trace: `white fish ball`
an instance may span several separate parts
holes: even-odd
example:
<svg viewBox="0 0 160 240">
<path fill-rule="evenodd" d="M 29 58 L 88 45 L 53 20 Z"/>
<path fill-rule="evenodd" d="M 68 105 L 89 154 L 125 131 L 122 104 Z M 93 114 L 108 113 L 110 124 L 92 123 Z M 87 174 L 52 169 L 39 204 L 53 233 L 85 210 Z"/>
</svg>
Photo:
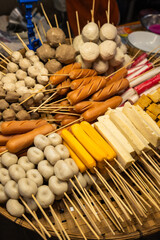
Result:
<svg viewBox="0 0 160 240">
<path fill-rule="evenodd" d="M 64 159 L 69 158 L 70 154 L 69 155 L 69 151 L 65 145 L 61 144 L 60 144 L 56 146 L 55 145 L 55 149 L 60 155 L 61 159 Z"/>
<path fill-rule="evenodd" d="M 105 61 L 110 59 L 113 58 L 116 52 L 116 44 L 115 42 L 110 40 L 107 40 L 103 42 L 99 45 L 100 56 L 104 61 L 105 59 Z"/>
<path fill-rule="evenodd" d="M 98 74 L 102 74 L 106 72 L 108 70 L 109 66 L 109 65 L 108 61 L 104 61 L 100 59 L 97 59 L 93 64 L 93 69 L 97 71 Z"/>
<path fill-rule="evenodd" d="M 113 25 L 109 23 L 105 23 L 100 29 L 100 38 L 102 41 L 109 40 L 114 40 L 116 38 L 117 34 L 117 28 Z"/>
<path fill-rule="evenodd" d="M 13 62 L 9 62 L 7 65 L 7 68 L 10 73 L 14 73 L 18 71 L 19 68 L 17 64 Z"/>
<path fill-rule="evenodd" d="M 59 180 L 56 176 L 52 176 L 49 180 L 49 187 L 52 192 L 56 195 L 61 195 L 65 193 L 63 192 L 67 192 L 68 188 L 68 183 L 64 181 Z"/>
<path fill-rule="evenodd" d="M 12 216 L 17 217 L 21 217 L 22 215 L 23 213 L 24 215 L 25 210 L 24 206 L 17 201 L 19 200 L 13 199 L 9 199 L 6 204 L 6 208 L 7 210 Z"/>
<path fill-rule="evenodd" d="M 60 161 L 57 161 L 54 167 L 54 172 L 57 178 L 63 181 L 67 181 L 71 178 L 72 178 L 74 173 L 73 172 L 71 168 L 69 167 L 67 163 L 62 160 L 58 160 Z"/>
<path fill-rule="evenodd" d="M 16 72 L 16 75 L 17 79 L 22 80 L 24 80 L 27 76 L 27 75 L 26 71 L 24 71 L 20 69 Z"/>
<path fill-rule="evenodd" d="M 48 82 L 49 80 L 48 76 L 43 76 L 39 74 L 37 77 L 37 82 L 45 86 Z"/>
<path fill-rule="evenodd" d="M 34 65 L 37 69 L 42 70 L 40 69 L 44 68 L 44 64 L 42 62 L 38 61 L 34 62 Z"/>
<path fill-rule="evenodd" d="M 24 200 L 27 204 L 29 208 L 33 211 L 37 211 L 38 207 L 34 200 L 35 199 L 29 198 L 24 198 Z M 28 209 L 27 208 L 25 209 L 27 213 L 30 213 Z"/>
<path fill-rule="evenodd" d="M 83 44 L 80 48 L 80 53 L 82 57 L 85 61 L 92 62 L 96 60 L 99 55 L 99 46 L 96 44 L 92 42 L 87 42 Z"/>
<path fill-rule="evenodd" d="M 111 66 L 115 67 L 121 65 L 119 64 L 123 63 L 124 59 L 124 54 L 120 48 L 118 47 L 117 47 L 115 56 L 109 61 Z"/>
<path fill-rule="evenodd" d="M 17 81 L 16 74 L 14 73 L 8 73 L 4 76 L 9 78 L 12 79 L 13 82 L 15 83 Z"/>
<path fill-rule="evenodd" d="M 12 179 L 10 178 L 8 170 L 5 168 L 1 168 L 0 171 L 0 181 L 2 184 L 3 185 L 4 185 L 10 180 Z"/>
<path fill-rule="evenodd" d="M 53 194 L 48 186 L 44 185 L 43 185 L 39 187 L 38 190 L 37 195 L 36 193 L 36 198 L 39 203 L 42 207 L 42 208 L 46 208 L 53 204 L 55 198 L 54 194 Z"/>
<path fill-rule="evenodd" d="M 50 146 L 46 146 L 44 150 L 44 154 L 46 158 L 50 163 L 52 165 L 54 165 L 57 161 L 61 159 L 61 156 L 60 155 L 55 149 L 52 145 L 48 145 Z"/>
<path fill-rule="evenodd" d="M 93 42 L 97 43 L 97 42 L 99 39 L 99 29 L 98 25 L 94 22 L 90 22 L 84 26 L 82 30 L 82 37 L 84 42 L 91 42 L 89 41 Z"/>
<path fill-rule="evenodd" d="M 26 174 L 27 178 L 31 179 L 33 181 L 37 184 L 38 187 L 42 185 L 43 183 L 43 178 L 39 171 L 36 169 L 31 169 L 29 170 L 28 170 Z"/>
<path fill-rule="evenodd" d="M 75 162 L 72 158 L 67 158 L 63 161 L 66 162 L 68 165 L 72 170 L 75 176 L 76 175 L 79 173 L 79 169 Z"/>
<path fill-rule="evenodd" d="M 76 36 L 73 40 L 73 46 L 76 52 L 77 55 L 80 51 L 80 48 L 81 46 L 84 42 L 82 36 L 83 35 L 80 35 Z"/>
<path fill-rule="evenodd" d="M 52 176 L 54 175 L 54 167 L 46 160 L 42 160 L 44 161 L 39 162 L 38 166 L 38 170 L 43 177 L 47 180 Z"/>
<path fill-rule="evenodd" d="M 30 61 L 26 58 L 24 58 L 19 61 L 19 65 L 22 70 L 26 71 L 31 65 Z"/>
<path fill-rule="evenodd" d="M 14 180 L 9 180 L 6 184 L 4 188 L 4 190 L 7 196 L 12 199 L 17 199 L 19 198 L 19 194 L 18 185 Z"/>
<path fill-rule="evenodd" d="M 34 66 L 30 66 L 28 69 L 28 72 L 29 76 L 34 78 L 38 76 L 39 74 L 39 69 Z"/>
<path fill-rule="evenodd" d="M 17 182 L 20 180 L 18 179 L 24 178 L 26 174 L 25 173 L 24 169 L 19 165 L 18 164 L 14 164 L 10 166 L 8 170 L 9 172 L 10 177 L 15 181 Z"/>
<path fill-rule="evenodd" d="M 6 167 L 8 168 L 12 165 L 17 163 L 18 159 L 18 157 L 16 156 L 17 155 L 9 152 L 7 152 L 3 154 L 1 160 L 2 164 Z"/>
<path fill-rule="evenodd" d="M 8 196 L 6 194 L 4 190 L 4 187 L 1 183 L 0 186 L 0 203 L 4 203 L 8 200 Z"/>
<path fill-rule="evenodd" d="M 36 62 L 39 62 L 39 57 L 36 55 L 34 55 L 29 58 L 30 62 L 32 65 Z"/>
<path fill-rule="evenodd" d="M 81 56 L 82 55 L 77 55 L 75 59 L 77 63 L 78 62 L 82 64 L 81 65 L 83 69 L 87 69 L 91 68 L 92 64 L 92 63 L 84 60 Z"/>
<path fill-rule="evenodd" d="M 10 82 L 9 84 L 8 82 L 3 85 L 3 89 L 6 91 L 13 91 L 14 93 L 16 86 L 15 88 L 15 83 Z"/>
<path fill-rule="evenodd" d="M 31 78 L 32 77 L 27 76 L 24 80 L 26 87 L 31 88 L 33 88 L 34 87 L 36 83 L 35 79 Z"/>
<path fill-rule="evenodd" d="M 35 52 L 32 50 L 27 50 L 29 51 L 26 51 L 25 55 L 29 60 L 30 58 L 31 57 L 35 55 Z"/>
<path fill-rule="evenodd" d="M 30 147 L 27 152 L 27 156 L 29 160 L 30 161 L 35 164 L 37 164 L 44 159 L 44 153 L 39 149 L 35 147 Z"/>
<path fill-rule="evenodd" d="M 19 61 L 23 58 L 21 53 L 18 51 L 14 51 L 11 55 L 11 61 L 15 63 L 19 63 Z"/>
<path fill-rule="evenodd" d="M 16 89 L 20 88 L 21 87 L 25 87 L 25 81 L 23 80 L 19 81 L 18 80 L 15 84 Z"/>
<path fill-rule="evenodd" d="M 48 135 L 48 138 L 53 146 L 54 146 L 58 145 L 62 143 L 62 139 L 60 135 L 56 133 L 51 133 L 53 134 Z"/>
<path fill-rule="evenodd" d="M 45 136 L 41 134 L 40 134 L 38 135 L 34 138 L 34 145 L 38 148 L 42 150 L 44 150 L 45 147 L 51 144 L 50 140 L 48 140 L 50 139 Z"/>
<path fill-rule="evenodd" d="M 19 158 L 18 163 L 25 171 L 27 171 L 31 169 L 34 169 L 35 167 L 35 165 L 31 162 L 29 160 L 27 156 L 23 156 Z"/>
<path fill-rule="evenodd" d="M 125 44 L 121 43 L 120 48 L 125 55 L 127 52 L 127 48 Z"/>
<path fill-rule="evenodd" d="M 21 178 L 18 182 L 18 187 L 20 195 L 24 197 L 31 198 L 33 193 L 34 196 L 37 192 L 37 184 L 35 182 L 28 178 Z"/>
</svg>

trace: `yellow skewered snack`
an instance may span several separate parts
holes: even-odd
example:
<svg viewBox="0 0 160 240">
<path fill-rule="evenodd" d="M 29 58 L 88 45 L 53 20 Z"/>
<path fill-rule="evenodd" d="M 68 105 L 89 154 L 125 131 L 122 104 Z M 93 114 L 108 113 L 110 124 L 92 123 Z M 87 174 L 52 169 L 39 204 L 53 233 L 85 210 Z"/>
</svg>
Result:
<svg viewBox="0 0 160 240">
<path fill-rule="evenodd" d="M 85 165 L 83 163 L 78 157 L 75 153 L 64 140 L 63 143 L 68 149 L 71 157 L 73 160 L 74 160 L 78 167 L 81 173 L 85 172 L 87 169 Z"/>
<path fill-rule="evenodd" d="M 112 147 L 104 140 L 101 136 L 91 125 L 91 124 L 85 121 L 82 121 L 80 124 L 80 125 L 85 132 L 99 147 L 103 149 L 103 150 L 106 154 L 107 157 L 105 158 L 109 161 L 113 161 L 115 157 L 116 159 L 116 154 Z"/>
<path fill-rule="evenodd" d="M 77 155 L 80 159 L 85 165 L 87 168 L 91 169 L 95 167 L 96 167 L 96 162 L 93 158 L 79 142 L 68 130 L 64 129 L 63 129 L 61 133 L 61 135 L 62 137 L 72 150 L 72 151 L 76 152 Z"/>
<path fill-rule="evenodd" d="M 98 145 L 85 133 L 80 125 L 81 124 L 75 124 L 71 126 L 72 133 L 74 134 L 74 135 L 83 146 L 92 156 L 96 161 L 102 161 L 107 158 L 107 156 L 105 152 L 104 152 L 102 148 L 98 147 L 100 146 Z"/>
</svg>

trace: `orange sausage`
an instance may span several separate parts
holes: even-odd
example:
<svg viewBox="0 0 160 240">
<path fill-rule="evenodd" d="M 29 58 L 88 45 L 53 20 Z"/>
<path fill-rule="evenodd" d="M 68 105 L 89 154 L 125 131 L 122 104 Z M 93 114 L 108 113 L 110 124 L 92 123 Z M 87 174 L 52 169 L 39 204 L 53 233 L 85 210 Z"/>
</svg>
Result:
<svg viewBox="0 0 160 240">
<path fill-rule="evenodd" d="M 34 138 L 36 135 L 41 134 L 45 135 L 55 130 L 55 127 L 53 125 L 49 124 L 46 124 L 42 126 L 31 131 L 20 135 L 16 137 L 11 138 L 7 143 L 6 146 L 8 151 L 12 153 L 16 153 L 28 147 L 33 144 Z"/>
<path fill-rule="evenodd" d="M 81 64 L 79 63 L 72 63 L 74 64 L 70 64 L 65 66 L 60 70 L 55 73 L 56 74 L 68 74 L 74 69 L 79 69 L 81 68 Z M 50 77 L 50 83 L 54 85 L 57 85 L 62 82 L 68 78 L 68 76 L 58 75 L 60 76 L 56 75 L 54 75 Z"/>
<path fill-rule="evenodd" d="M 70 71 L 69 75 L 70 79 L 74 79 L 85 78 L 91 76 L 96 76 L 97 74 L 97 72 L 95 70 L 91 69 L 75 69 L 71 71 Z"/>
<path fill-rule="evenodd" d="M 17 121 L 13 121 L 3 122 L 1 125 L 1 133 L 5 135 L 19 134 L 28 132 L 34 129 L 44 125 L 48 122 L 47 121 L 42 119 L 38 119 L 40 120 L 31 120 Z"/>
<path fill-rule="evenodd" d="M 78 113 L 82 113 L 92 107 L 95 107 L 98 102 L 90 101 L 83 101 L 81 102 L 80 102 L 75 105 L 74 106 L 74 110 Z"/>
<path fill-rule="evenodd" d="M 61 126 L 64 126 L 70 123 L 71 123 L 79 118 L 80 117 L 72 116 L 68 116 L 68 117 L 63 119 L 61 122 Z"/>
<path fill-rule="evenodd" d="M 123 68 L 122 68 L 107 80 L 107 84 L 109 84 L 119 80 L 126 77 L 128 71 L 127 70 L 124 66 Z"/>
<path fill-rule="evenodd" d="M 120 91 L 124 90 L 129 87 L 129 81 L 127 79 L 123 78 L 124 79 L 121 79 L 106 86 L 105 88 L 101 89 L 93 95 L 91 99 L 95 101 L 102 101 L 107 99 L 115 95 L 116 93 L 117 95 Z"/>
<path fill-rule="evenodd" d="M 4 146 L 8 141 L 10 139 L 14 136 L 16 135 L 9 135 L 7 136 L 0 134 L 0 146 Z"/>
<path fill-rule="evenodd" d="M 6 146 L 0 146 L 0 153 L 1 153 L 7 150 Z"/>
<path fill-rule="evenodd" d="M 67 79 L 61 83 L 57 86 L 58 94 L 58 95 L 62 96 L 66 94 L 67 94 L 67 93 L 69 90 L 71 81 L 69 80 L 71 79 Z"/>
<path fill-rule="evenodd" d="M 79 102 L 80 102 L 85 99 L 92 95 L 93 94 L 106 86 L 106 81 L 105 77 L 97 77 L 97 78 L 88 84 L 69 93 L 67 95 L 68 101 L 72 104 L 70 105 L 74 105 Z"/>
<path fill-rule="evenodd" d="M 122 98 L 119 96 L 115 96 L 109 99 L 104 102 L 99 103 L 96 107 L 89 108 L 89 109 L 82 114 L 82 116 L 85 120 L 89 122 L 93 122 L 95 120 L 101 115 L 102 115 L 106 112 L 108 108 L 114 108 L 118 107 L 121 103 L 122 102 Z"/>
<path fill-rule="evenodd" d="M 74 90 L 83 86 L 89 83 L 96 78 L 94 77 L 96 76 L 92 76 L 90 77 L 82 78 L 75 80 L 74 80 L 71 82 L 70 87 L 73 91 Z"/>
</svg>

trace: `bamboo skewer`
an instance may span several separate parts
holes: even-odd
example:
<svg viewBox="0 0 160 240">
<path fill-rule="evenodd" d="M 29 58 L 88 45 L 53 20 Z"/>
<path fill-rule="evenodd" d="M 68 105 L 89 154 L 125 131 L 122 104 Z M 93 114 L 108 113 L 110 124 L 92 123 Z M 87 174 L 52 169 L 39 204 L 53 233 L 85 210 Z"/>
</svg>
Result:
<svg viewBox="0 0 160 240">
<path fill-rule="evenodd" d="M 22 215 L 23 217 L 35 231 L 45 240 L 47 239 L 43 236 L 43 234 L 36 228 L 38 227 L 35 227 L 33 223 L 23 214 Z"/>
<path fill-rule="evenodd" d="M 12 51 L 8 49 L 8 48 L 4 43 L 0 42 L 0 46 L 10 55 L 12 54 Z"/>
<path fill-rule="evenodd" d="M 160 49 L 154 53 L 148 60 L 149 61 L 151 61 L 160 51 Z"/>
<path fill-rule="evenodd" d="M 62 240 L 61 236 L 59 234 L 56 229 L 47 215 L 37 200 L 33 194 L 32 193 L 32 197 L 39 208 L 45 218 L 50 226 L 57 236 L 59 240 Z"/>
<path fill-rule="evenodd" d="M 46 13 L 42 3 L 40 3 L 41 8 L 46 20 L 48 23 L 50 27 L 51 29 L 52 27 L 51 23 Z"/>
<path fill-rule="evenodd" d="M 77 221 L 71 211 L 69 207 L 64 198 L 62 199 L 66 207 L 74 222 L 79 230 L 79 231 L 85 240 L 87 240 L 87 239 L 85 235 Z"/>
<path fill-rule="evenodd" d="M 99 19 L 98 22 L 98 24 L 99 30 L 101 26 L 100 21 Z"/>
<path fill-rule="evenodd" d="M 28 46 L 27 46 L 18 33 L 16 33 L 17 36 L 20 41 L 27 52 L 29 50 Z"/>
<path fill-rule="evenodd" d="M 40 226 L 41 226 L 44 231 L 49 238 L 51 237 L 50 233 L 49 233 L 39 220 L 40 219 L 36 218 L 34 214 L 30 208 L 23 199 L 21 196 L 20 199 L 25 207 L 26 207 L 29 212 Z"/>
<path fill-rule="evenodd" d="M 46 37 L 46 33 L 43 25 L 41 20 L 40 19 L 40 23 L 45 39 Z"/>
<path fill-rule="evenodd" d="M 142 186 L 136 184 L 136 181 L 135 182 L 134 178 L 131 177 L 129 173 L 128 175 L 128 173 L 117 160 L 118 159 L 114 159 L 122 171 L 124 171 L 124 172 L 131 180 L 131 181 L 137 185 L 137 186 L 148 199 L 155 207 L 157 207 L 158 210 L 160 210 L 160 209 L 157 205 L 156 203 L 155 205 L 155 202 L 151 196 L 145 191 L 144 190 L 142 187 Z"/>
<path fill-rule="evenodd" d="M 59 29 L 59 26 L 56 14 L 54 14 L 55 21 L 57 29 L 58 27 Z"/>
<path fill-rule="evenodd" d="M 36 24 L 37 23 L 34 23 L 34 27 L 35 27 L 37 33 L 41 43 L 43 46 L 43 43 L 40 33 Z"/>
<path fill-rule="evenodd" d="M 7 50 L 11 52 L 10 55 L 13 53 L 13 49 L 12 51 L 11 48 L 10 48 L 3 42 L 1 42 L 4 46 L 6 49 L 9 49 Z"/>
<path fill-rule="evenodd" d="M 71 178 L 70 181 L 73 186 L 84 201 L 90 210 L 94 215 L 98 221 L 100 221 L 99 217 L 98 217 L 94 208 L 90 206 L 90 205 L 86 199 L 75 184 L 74 183 Z"/>
<path fill-rule="evenodd" d="M 71 31 L 70 28 L 69 23 L 70 22 L 66 21 L 68 31 L 70 42 L 71 46 L 73 42 L 72 41 Z"/>
<path fill-rule="evenodd" d="M 72 192 L 76 201 L 77 201 L 81 209 L 87 217 L 88 219 L 88 220 L 98 235 L 101 235 L 101 233 L 95 222 L 93 220 L 86 208 L 85 206 L 84 208 L 84 206 L 80 200 L 77 195 L 72 188 Z"/>
<path fill-rule="evenodd" d="M 47 239 L 43 230 L 40 224 L 38 224 L 42 234 L 44 238 L 44 240 L 48 240 Z M 37 215 L 35 211 L 33 211 L 34 214 L 36 219 L 38 219 Z"/>
<path fill-rule="evenodd" d="M 108 0 L 108 23 L 110 23 L 110 0 Z"/>
<path fill-rule="evenodd" d="M 92 20 L 90 21 L 94 22 L 94 18 L 95 8 L 95 0 L 93 0 L 92 5 L 92 11 L 91 12 L 92 16 Z"/>
<path fill-rule="evenodd" d="M 4 59 L 0 57 L 0 60 L 6 64 L 8 64 L 8 62 L 4 60 Z"/>
<path fill-rule="evenodd" d="M 80 25 L 79 20 L 78 11 L 76 11 L 76 19 L 78 32 L 78 35 L 80 35 Z"/>
<path fill-rule="evenodd" d="M 50 205 L 49 207 L 52 214 L 52 215 L 56 221 L 57 221 L 60 226 L 60 227 L 64 233 L 67 239 L 70 240 L 70 238 L 62 224 L 59 219 L 52 206 Z"/>
<path fill-rule="evenodd" d="M 0 71 L 2 74 L 3 75 L 5 76 L 6 74 L 4 72 Z"/>
<path fill-rule="evenodd" d="M 144 151 L 143 154 L 146 158 L 151 164 L 158 173 L 160 174 L 160 171 L 159 166 L 156 165 L 156 164 L 151 157 L 152 156 L 148 156 Z"/>
<path fill-rule="evenodd" d="M 90 225 L 88 222 L 83 216 L 76 206 L 73 202 L 69 197 L 67 194 L 68 193 L 64 193 L 65 196 L 72 205 L 82 219 L 91 231 L 98 240 L 99 238 L 99 237 L 92 227 Z"/>
<path fill-rule="evenodd" d="M 108 173 L 113 182 L 120 193 L 124 199 L 124 200 L 127 204 L 131 210 L 133 214 L 139 223 L 141 226 L 142 224 L 142 223 L 137 215 L 129 202 L 125 195 L 125 193 L 124 195 L 117 183 L 115 176 L 108 170 Z"/>
<path fill-rule="evenodd" d="M 11 62 L 10 60 L 1 53 L 0 54 L 7 62 L 8 60 L 8 63 Z"/>
<path fill-rule="evenodd" d="M 5 70 L 7 70 L 7 68 L 0 64 L 0 67 L 4 69 Z"/>
</svg>

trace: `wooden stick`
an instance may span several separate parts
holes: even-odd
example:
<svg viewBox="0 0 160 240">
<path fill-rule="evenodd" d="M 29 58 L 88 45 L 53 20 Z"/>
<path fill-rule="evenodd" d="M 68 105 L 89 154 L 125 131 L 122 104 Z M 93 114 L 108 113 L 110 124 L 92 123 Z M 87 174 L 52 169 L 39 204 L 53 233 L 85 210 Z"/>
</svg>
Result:
<svg viewBox="0 0 160 240">
<path fill-rule="evenodd" d="M 39 220 L 40 219 L 36 218 L 33 212 L 27 204 L 23 199 L 22 197 L 19 197 L 23 204 L 27 209 L 29 212 L 33 217 L 36 221 L 41 227 L 49 238 L 52 236 L 50 234 L 47 230 L 42 224 Z"/>
<path fill-rule="evenodd" d="M 37 228 L 38 227 L 35 227 L 33 223 L 23 214 L 22 215 L 23 217 L 30 225 L 43 239 L 46 240 L 46 239 L 42 234 Z"/>
<path fill-rule="evenodd" d="M 104 160 L 109 167 L 115 172 L 113 173 L 117 173 L 115 174 L 120 177 L 127 186 L 133 191 L 136 196 L 140 198 L 140 200 L 142 200 L 144 204 L 146 204 L 150 209 L 151 207 L 150 203 L 149 205 L 148 202 L 144 199 L 143 198 L 143 197 L 136 192 L 138 191 L 135 191 L 135 189 L 121 176 L 112 166 L 108 161 Z M 106 169 L 107 171 L 107 168 Z"/>
<path fill-rule="evenodd" d="M 80 35 L 80 25 L 79 20 L 78 11 L 76 11 L 76 19 L 77 23 L 78 35 Z"/>
<path fill-rule="evenodd" d="M 8 63 L 11 62 L 8 58 L 1 53 L 0 54 L 7 62 L 8 60 Z"/>
<path fill-rule="evenodd" d="M 94 208 L 90 206 L 90 205 L 86 199 L 75 184 L 74 183 L 72 180 L 73 179 L 69 179 L 71 183 L 81 197 L 84 201 L 90 210 L 92 212 L 99 222 L 100 222 L 100 221 L 99 217 L 98 217 L 96 212 Z"/>
<path fill-rule="evenodd" d="M 108 0 L 108 23 L 110 23 L 110 0 Z"/>
<path fill-rule="evenodd" d="M 55 92 L 49 97 L 41 104 L 35 109 L 32 111 L 35 112 L 40 108 L 42 107 L 40 106 L 42 106 L 50 100 L 53 99 L 51 98 L 57 94 L 57 92 Z"/>
<path fill-rule="evenodd" d="M 119 231 L 121 230 L 115 221 L 109 213 L 104 207 L 98 199 L 93 192 L 89 189 L 89 191 L 95 200 L 99 205 L 110 220 L 115 226 Z"/>
<path fill-rule="evenodd" d="M 29 49 L 28 47 L 22 39 L 18 33 L 16 33 L 16 34 L 18 38 L 21 42 L 26 51 L 30 50 Z"/>
<path fill-rule="evenodd" d="M 43 230 L 41 226 L 41 225 L 38 224 L 42 234 L 44 238 L 44 240 L 48 240 L 47 239 Z M 38 219 L 37 215 L 35 211 L 33 211 L 34 215 L 35 215 L 36 219 Z"/>
<path fill-rule="evenodd" d="M 12 52 L 11 53 L 12 55 L 13 51 L 13 50 L 7 46 L 4 42 L 0 42 L 4 45 L 4 47 L 8 49 L 8 51 Z"/>
<path fill-rule="evenodd" d="M 142 50 L 138 50 L 134 56 L 132 57 L 131 61 L 133 61 L 141 51 Z"/>
<path fill-rule="evenodd" d="M 95 167 L 94 170 L 95 170 L 98 177 L 109 192 L 111 195 L 115 200 L 117 204 L 123 212 L 127 219 L 131 221 L 131 219 L 129 215 L 126 211 L 126 210 L 132 215 L 133 215 L 129 208 L 124 203 L 120 198 L 110 186 L 104 178 Z"/>
<path fill-rule="evenodd" d="M 153 51 L 154 51 L 160 47 L 160 45 L 158 45 L 158 46 L 154 48 L 154 49 L 148 53 L 149 56 L 152 52 L 153 54 Z"/>
<path fill-rule="evenodd" d="M 53 217 L 55 218 L 53 219 L 56 219 L 61 228 L 65 235 L 68 240 L 70 240 L 70 238 L 62 224 L 54 210 L 52 206 L 50 204 L 49 207 Z"/>
<path fill-rule="evenodd" d="M 5 153 L 9 151 L 7 150 L 6 150 L 2 152 L 1 151 L 0 156 Z"/>
<path fill-rule="evenodd" d="M 156 53 L 152 55 L 148 60 L 149 61 L 150 61 L 160 52 L 160 48 L 159 50 L 155 52 Z"/>
<path fill-rule="evenodd" d="M 46 32 L 43 25 L 41 20 L 39 21 L 44 35 L 46 39 Z"/>
<path fill-rule="evenodd" d="M 142 76 L 150 72 L 151 71 L 153 71 L 153 67 L 152 69 L 150 69 L 147 71 L 131 79 L 129 82 L 131 82 L 140 77 L 141 76 Z M 145 65 L 144 63 L 143 67 Z"/>
<path fill-rule="evenodd" d="M 6 64 L 8 64 L 8 62 L 4 60 L 4 59 L 0 57 L 0 60 Z"/>
<path fill-rule="evenodd" d="M 51 104 L 59 103 L 60 102 L 68 99 L 67 98 L 64 98 L 56 101 L 57 101 L 50 103 Z M 48 105 L 49 105 L 49 104 Z"/>
<path fill-rule="evenodd" d="M 0 71 L 2 74 L 3 75 L 5 76 L 6 74 L 4 72 Z"/>
<path fill-rule="evenodd" d="M 72 205 L 82 219 L 85 223 L 87 226 L 91 231 L 97 239 L 100 239 L 96 232 L 94 230 L 88 222 L 83 216 L 76 206 L 73 202 L 69 197 L 67 194 L 68 193 L 64 193 L 65 196 Z"/>
<path fill-rule="evenodd" d="M 43 45 L 43 42 L 39 31 L 37 26 L 35 22 L 34 21 L 34 25 L 39 38 L 42 45 Z"/>
<path fill-rule="evenodd" d="M 92 5 L 92 22 L 94 22 L 94 18 L 95 8 L 95 0 L 93 0 Z"/>
<path fill-rule="evenodd" d="M 37 200 L 33 194 L 32 193 L 32 197 L 39 208 L 45 218 L 54 232 L 55 232 L 59 240 L 62 240 L 61 236 L 59 234 L 56 229 L 47 215 Z"/>
<path fill-rule="evenodd" d="M 8 48 L 4 43 L 0 42 L 0 46 L 10 55 L 11 55 L 13 51 Z"/>
<path fill-rule="evenodd" d="M 98 24 L 99 30 L 101 26 L 100 21 L 99 19 L 98 22 Z"/>
<path fill-rule="evenodd" d="M 151 156 L 146 154 L 148 158 L 147 157 L 148 160 L 157 172 L 160 174 L 160 168 L 156 163 Z"/>
<path fill-rule="evenodd" d="M 68 32 L 70 41 L 71 46 L 72 44 L 72 39 L 70 27 L 68 20 L 67 22 L 66 20 Z"/>
<path fill-rule="evenodd" d="M 20 103 L 18 104 L 21 105 L 28 100 L 38 93 L 42 91 L 44 89 L 50 85 L 52 84 L 50 83 L 48 83 L 48 84 L 36 92 L 31 95 Z"/>
<path fill-rule="evenodd" d="M 55 21 L 56 23 L 56 27 L 59 28 L 59 26 L 56 14 L 54 14 Z"/>
<path fill-rule="evenodd" d="M 73 220 L 77 227 L 78 227 L 79 231 L 85 240 L 87 240 L 87 239 L 79 224 L 78 223 L 78 222 L 75 218 L 70 209 L 67 203 L 64 198 L 62 199 L 67 209 Z"/>
<path fill-rule="evenodd" d="M 52 27 L 51 23 L 46 13 L 42 3 L 40 3 L 40 5 L 46 20 L 48 23 L 50 27 L 51 29 Z"/>
<path fill-rule="evenodd" d="M 117 220 L 118 217 L 122 222 L 124 222 L 123 218 L 121 217 L 119 213 L 113 205 L 106 196 L 98 185 L 95 181 L 91 175 L 88 171 L 87 169 L 86 172 L 91 179 L 95 185 L 98 191 L 105 202 L 107 206 L 116 220 Z M 121 226 L 119 222 L 118 221 L 119 226 Z"/>
<path fill-rule="evenodd" d="M 142 223 L 132 207 L 125 195 L 121 190 L 116 181 L 117 181 L 117 180 L 113 174 L 108 170 L 108 173 L 113 182 L 120 193 L 124 199 L 124 200 L 127 204 L 131 210 L 133 214 L 139 223 L 141 226 L 142 224 Z"/>
<path fill-rule="evenodd" d="M 137 184 L 138 183 L 134 180 L 133 176 L 132 178 L 130 174 L 128 174 L 128 173 L 117 160 L 118 159 L 114 159 L 120 168 L 120 169 L 124 171 L 126 175 L 130 178 L 133 183 L 136 184 L 136 185 L 141 191 L 148 199 L 156 208 L 158 206 L 155 206 L 155 202 L 151 196 L 150 195 L 150 194 L 145 191 L 142 186 Z M 160 210 L 159 206 L 157 209 Z"/>
<path fill-rule="evenodd" d="M 94 221 L 93 220 L 93 219 L 90 215 L 86 208 L 78 197 L 76 193 L 75 193 L 73 189 L 72 188 L 72 192 L 76 201 L 77 201 L 81 209 L 84 213 L 88 219 L 94 229 L 97 233 L 99 235 L 103 234 L 101 232 Z"/>
<path fill-rule="evenodd" d="M 0 67 L 4 69 L 5 70 L 7 70 L 7 68 L 0 64 Z"/>
</svg>

